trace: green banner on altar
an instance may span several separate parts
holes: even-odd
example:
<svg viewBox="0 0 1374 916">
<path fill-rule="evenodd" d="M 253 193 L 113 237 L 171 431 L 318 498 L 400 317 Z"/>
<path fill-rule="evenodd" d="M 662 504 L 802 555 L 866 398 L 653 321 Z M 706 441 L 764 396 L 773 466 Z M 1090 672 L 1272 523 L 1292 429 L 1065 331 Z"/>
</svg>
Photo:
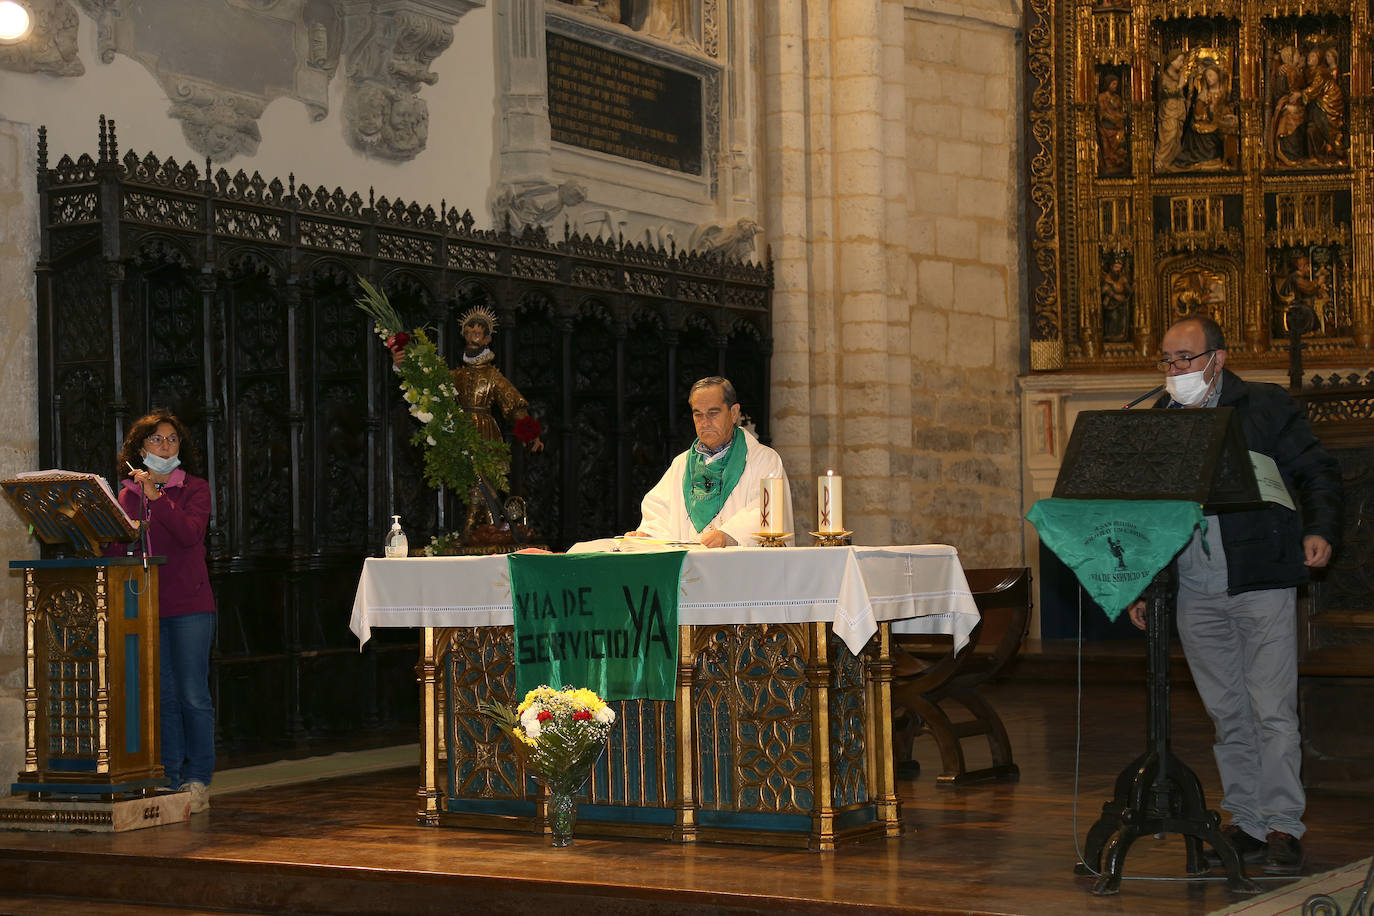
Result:
<svg viewBox="0 0 1374 916">
<path fill-rule="evenodd" d="M 1200 504 L 1192 501 L 1043 499 L 1036 502 L 1026 516 L 1044 543 L 1074 572 L 1082 586 L 1098 603 L 1113 622 L 1123 610 L 1136 600 L 1158 571 L 1165 567 L 1190 540 L 1195 527 L 1207 528 Z"/>
<path fill-rule="evenodd" d="M 678 655 L 678 600 L 680 576 L 685 550 L 628 554 L 599 553 L 566 555 L 510 554 L 509 563 L 514 619 L 517 699 L 540 684 L 588 688 L 607 700 L 640 698 L 674 700 Z"/>
</svg>

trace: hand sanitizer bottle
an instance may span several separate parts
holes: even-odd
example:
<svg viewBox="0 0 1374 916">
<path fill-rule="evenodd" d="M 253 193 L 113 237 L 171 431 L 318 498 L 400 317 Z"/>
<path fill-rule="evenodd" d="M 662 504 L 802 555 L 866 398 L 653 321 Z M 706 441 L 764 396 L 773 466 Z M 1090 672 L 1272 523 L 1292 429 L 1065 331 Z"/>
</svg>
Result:
<svg viewBox="0 0 1374 916">
<path fill-rule="evenodd" d="M 393 524 L 384 541 L 384 555 L 389 558 L 403 558 L 408 556 L 408 540 L 400 525 L 399 515 L 393 515 Z"/>
</svg>

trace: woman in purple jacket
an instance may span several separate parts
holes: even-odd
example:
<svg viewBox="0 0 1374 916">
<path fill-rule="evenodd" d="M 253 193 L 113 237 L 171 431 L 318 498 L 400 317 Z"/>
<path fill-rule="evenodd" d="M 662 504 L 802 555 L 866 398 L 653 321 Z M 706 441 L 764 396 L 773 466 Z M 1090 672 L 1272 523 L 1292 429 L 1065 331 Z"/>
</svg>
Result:
<svg viewBox="0 0 1374 916">
<path fill-rule="evenodd" d="M 160 721 L 162 765 L 171 785 L 190 791 L 192 813 L 208 809 L 208 790 L 215 764 L 214 713 L 209 687 L 209 656 L 216 629 L 216 608 L 209 581 L 204 542 L 212 502 L 206 480 L 189 475 L 180 465 L 183 446 L 192 459 L 196 452 L 181 421 L 168 411 L 158 410 L 136 421 L 128 432 L 118 460 L 127 473 L 118 500 L 130 517 L 143 522 L 142 546 L 149 555 L 167 558 L 159 570 L 160 648 Z"/>
</svg>

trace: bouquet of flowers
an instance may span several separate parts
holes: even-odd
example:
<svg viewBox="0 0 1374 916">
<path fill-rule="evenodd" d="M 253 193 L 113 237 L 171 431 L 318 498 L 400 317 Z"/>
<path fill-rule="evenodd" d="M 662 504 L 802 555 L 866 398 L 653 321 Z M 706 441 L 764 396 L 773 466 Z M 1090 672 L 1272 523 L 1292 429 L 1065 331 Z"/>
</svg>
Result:
<svg viewBox="0 0 1374 916">
<path fill-rule="evenodd" d="M 509 448 L 505 442 L 484 440 L 467 412 L 458 405 L 448 368 L 424 329 L 402 330 L 401 318 L 385 294 L 374 287 L 363 277 L 357 279 L 365 295 L 355 303 L 372 318 L 375 331 L 391 352 L 405 356 L 398 364 L 403 396 L 409 405 L 409 413 L 421 423 L 410 442 L 424 447 L 424 480 L 433 487 L 445 487 L 465 495 L 480 476 L 498 490 L 505 489 L 509 462 Z"/>
<path fill-rule="evenodd" d="M 576 804 L 572 797 L 585 781 L 602 749 L 615 719 L 615 713 L 597 694 L 588 689 L 565 687 L 560 690 L 547 686 L 540 686 L 528 692 L 515 711 L 500 703 L 481 704 L 479 711 L 492 718 L 509 737 L 525 764 L 544 784 L 548 792 L 548 816 L 555 846 L 570 845 L 576 818 Z"/>
</svg>

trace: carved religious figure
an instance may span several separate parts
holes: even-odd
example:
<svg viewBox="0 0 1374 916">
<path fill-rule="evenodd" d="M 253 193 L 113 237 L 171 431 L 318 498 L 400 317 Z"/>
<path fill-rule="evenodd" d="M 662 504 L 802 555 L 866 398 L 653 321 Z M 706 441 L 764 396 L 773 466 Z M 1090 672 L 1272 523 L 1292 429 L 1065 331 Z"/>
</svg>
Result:
<svg viewBox="0 0 1374 916">
<path fill-rule="evenodd" d="M 1239 119 L 1230 92 L 1230 72 L 1229 55 L 1224 49 L 1197 48 L 1187 52 L 1176 53 L 1159 78 L 1157 97 L 1159 125 L 1159 140 L 1156 150 L 1156 171 L 1186 171 L 1232 169 L 1238 165 L 1239 143 Z"/>
<path fill-rule="evenodd" d="M 1347 99 L 1339 77 L 1339 55 L 1337 49 L 1324 42 L 1310 44 L 1304 55 L 1295 44 L 1279 48 L 1269 74 L 1269 109 L 1264 144 L 1271 165 L 1278 168 L 1308 168 L 1345 164 L 1347 151 Z"/>
<path fill-rule="evenodd" d="M 699 0 L 649 0 L 647 16 L 644 21 L 643 31 L 652 36 L 680 44 L 700 45 L 700 38 L 698 26 L 698 12 Z"/>
<path fill-rule="evenodd" d="M 1172 303 L 1172 321 L 1188 316 L 1205 315 L 1223 323 L 1223 310 L 1227 300 L 1226 287 L 1226 278 L 1222 273 L 1199 266 L 1179 272 L 1172 277 L 1170 288 Z"/>
<path fill-rule="evenodd" d="M 450 371 L 455 398 L 459 406 L 469 413 L 482 438 L 489 441 L 499 441 L 504 437 L 493 411 L 499 410 L 506 422 L 513 424 L 514 436 L 532 452 L 542 451 L 541 426 L 530 414 L 527 400 L 494 364 L 495 356 L 490 346 L 497 321 L 495 314 L 485 307 L 475 306 L 460 317 L 464 348 L 460 365 Z M 479 524 L 500 524 L 491 511 L 498 498 L 483 478 L 468 493 L 468 506 L 461 539 L 468 541 Z M 392 347 L 393 360 L 399 365 L 405 356 L 403 347 Z"/>
<path fill-rule="evenodd" d="M 1155 152 L 1155 167 L 1158 172 L 1170 168 L 1181 148 L 1183 124 L 1187 114 L 1183 69 L 1186 58 L 1185 53 L 1176 53 L 1170 60 L 1159 77 L 1157 95 L 1157 134 Z"/>
<path fill-rule="evenodd" d="M 1104 267 L 1100 280 L 1100 302 L 1102 321 L 1102 340 L 1107 341 L 1125 342 L 1130 340 L 1134 291 L 1132 277 L 1128 268 L 1129 254 L 1122 252 L 1112 252 L 1104 260 Z"/>
<path fill-rule="evenodd" d="M 1300 320 L 1307 331 L 1324 335 L 1334 304 L 1330 265 L 1325 263 L 1314 269 L 1311 253 L 1304 249 L 1292 249 L 1279 264 L 1272 282 L 1274 297 L 1274 332 L 1286 335 L 1294 308 L 1305 313 Z"/>
<path fill-rule="evenodd" d="M 1328 165 L 1339 163 L 1344 159 L 1346 111 L 1346 99 L 1337 77 L 1338 56 L 1334 48 L 1326 49 L 1325 53 L 1315 48 L 1308 52 L 1303 97 L 1307 105 L 1307 118 L 1306 129 L 1308 153 L 1318 163 Z"/>
<path fill-rule="evenodd" d="M 1097 103 L 1098 169 L 1100 175 L 1121 175 L 1129 173 L 1129 143 L 1127 135 L 1127 119 L 1126 108 L 1121 95 L 1121 78 L 1116 72 L 1107 72 L 1101 77 Z"/>
</svg>

